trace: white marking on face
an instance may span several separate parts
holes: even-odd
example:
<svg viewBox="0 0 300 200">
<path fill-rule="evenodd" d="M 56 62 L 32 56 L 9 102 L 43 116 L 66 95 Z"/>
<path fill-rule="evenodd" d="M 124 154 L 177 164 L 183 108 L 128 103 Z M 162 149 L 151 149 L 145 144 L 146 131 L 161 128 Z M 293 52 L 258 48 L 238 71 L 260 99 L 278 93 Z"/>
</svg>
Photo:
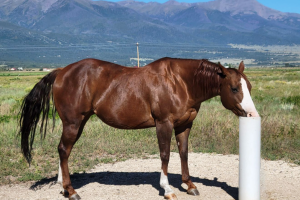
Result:
<svg viewBox="0 0 300 200">
<path fill-rule="evenodd" d="M 244 109 L 247 114 L 248 118 L 249 116 L 254 117 L 259 117 L 258 113 L 252 100 L 250 93 L 248 89 L 247 84 L 244 78 L 241 78 L 241 82 L 243 95 L 243 99 L 241 103 L 240 104 L 243 109 Z"/>
<path fill-rule="evenodd" d="M 170 186 L 168 181 L 168 177 L 164 174 L 163 169 L 161 172 L 160 183 L 161 189 L 162 187 L 165 191 L 165 195 L 173 194 L 174 193 Z"/>
<path fill-rule="evenodd" d="M 57 183 L 62 184 L 62 180 L 63 182 L 62 178 L 62 174 L 61 165 L 60 164 L 61 164 L 59 160 L 59 164 L 58 176 Z"/>
</svg>

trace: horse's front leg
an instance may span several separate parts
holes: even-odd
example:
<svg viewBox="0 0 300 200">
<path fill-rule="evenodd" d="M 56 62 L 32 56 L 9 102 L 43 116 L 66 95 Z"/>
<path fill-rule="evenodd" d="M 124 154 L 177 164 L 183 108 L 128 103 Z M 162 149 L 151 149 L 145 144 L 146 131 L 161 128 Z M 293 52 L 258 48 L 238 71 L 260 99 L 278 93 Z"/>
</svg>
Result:
<svg viewBox="0 0 300 200">
<path fill-rule="evenodd" d="M 192 182 L 190 178 L 188 166 L 188 139 L 189 135 L 192 125 L 192 123 L 189 124 L 183 127 L 177 128 L 175 130 L 176 139 L 178 147 L 181 160 L 182 175 L 182 179 L 183 183 L 187 184 L 188 187 L 187 192 L 188 194 L 196 196 L 197 195 L 199 195 L 199 193 L 196 187 Z"/>
<path fill-rule="evenodd" d="M 160 185 L 164 190 L 165 191 L 164 195 L 165 199 L 173 200 L 177 200 L 177 198 L 170 186 L 168 180 L 167 174 L 168 170 L 168 166 L 170 154 L 170 144 L 172 135 L 173 125 L 172 123 L 168 121 L 163 123 L 156 121 L 156 129 L 158 140 L 160 152 L 160 155 L 162 163 L 162 168 L 160 180 Z"/>
</svg>

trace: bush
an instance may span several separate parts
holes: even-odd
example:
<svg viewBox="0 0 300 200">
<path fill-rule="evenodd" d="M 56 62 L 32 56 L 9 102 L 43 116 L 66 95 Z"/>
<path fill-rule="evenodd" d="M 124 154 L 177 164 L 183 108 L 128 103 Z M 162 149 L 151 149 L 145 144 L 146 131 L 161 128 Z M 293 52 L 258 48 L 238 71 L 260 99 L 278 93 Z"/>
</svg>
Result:
<svg viewBox="0 0 300 200">
<path fill-rule="evenodd" d="M 281 99 L 282 103 L 287 104 L 291 104 L 295 105 L 300 106 L 300 96 L 290 96 L 288 97 L 284 97 Z"/>
<path fill-rule="evenodd" d="M 0 116 L 0 123 L 5 123 L 9 122 L 9 121 L 11 117 L 6 115 L 2 115 L 4 116 Z"/>
</svg>

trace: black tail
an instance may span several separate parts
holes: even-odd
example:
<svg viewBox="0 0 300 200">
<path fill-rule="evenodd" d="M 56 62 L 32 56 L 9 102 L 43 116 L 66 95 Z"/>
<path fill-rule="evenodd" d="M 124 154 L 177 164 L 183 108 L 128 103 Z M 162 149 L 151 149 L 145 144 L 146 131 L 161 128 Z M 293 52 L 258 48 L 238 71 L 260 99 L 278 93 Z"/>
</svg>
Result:
<svg viewBox="0 0 300 200">
<path fill-rule="evenodd" d="M 50 108 L 50 99 L 52 95 L 52 86 L 57 75 L 59 71 L 59 69 L 48 74 L 41 79 L 24 99 L 21 106 L 19 122 L 20 130 L 19 134 L 21 135 L 21 146 L 22 152 L 26 159 L 29 165 L 32 159 L 31 152 L 37 125 L 39 121 L 41 112 L 42 113 L 42 117 L 40 129 L 41 136 L 45 137 L 46 133 L 46 129 L 48 120 L 48 116 Z M 55 120 L 55 107 L 52 111 L 53 116 L 53 120 Z"/>
</svg>

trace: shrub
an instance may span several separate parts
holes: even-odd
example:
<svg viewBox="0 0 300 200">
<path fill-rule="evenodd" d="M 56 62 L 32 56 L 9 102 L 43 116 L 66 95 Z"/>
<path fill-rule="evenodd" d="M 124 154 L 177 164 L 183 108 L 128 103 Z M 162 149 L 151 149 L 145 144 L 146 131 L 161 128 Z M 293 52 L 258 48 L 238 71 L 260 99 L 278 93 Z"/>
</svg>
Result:
<svg viewBox="0 0 300 200">
<path fill-rule="evenodd" d="M 281 99 L 282 103 L 287 104 L 291 104 L 295 105 L 300 106 L 300 96 L 287 96 L 289 97 L 284 97 Z"/>
<path fill-rule="evenodd" d="M 5 123 L 9 122 L 9 121 L 11 117 L 7 115 L 2 115 L 4 116 L 0 116 L 0 123 Z"/>
</svg>

